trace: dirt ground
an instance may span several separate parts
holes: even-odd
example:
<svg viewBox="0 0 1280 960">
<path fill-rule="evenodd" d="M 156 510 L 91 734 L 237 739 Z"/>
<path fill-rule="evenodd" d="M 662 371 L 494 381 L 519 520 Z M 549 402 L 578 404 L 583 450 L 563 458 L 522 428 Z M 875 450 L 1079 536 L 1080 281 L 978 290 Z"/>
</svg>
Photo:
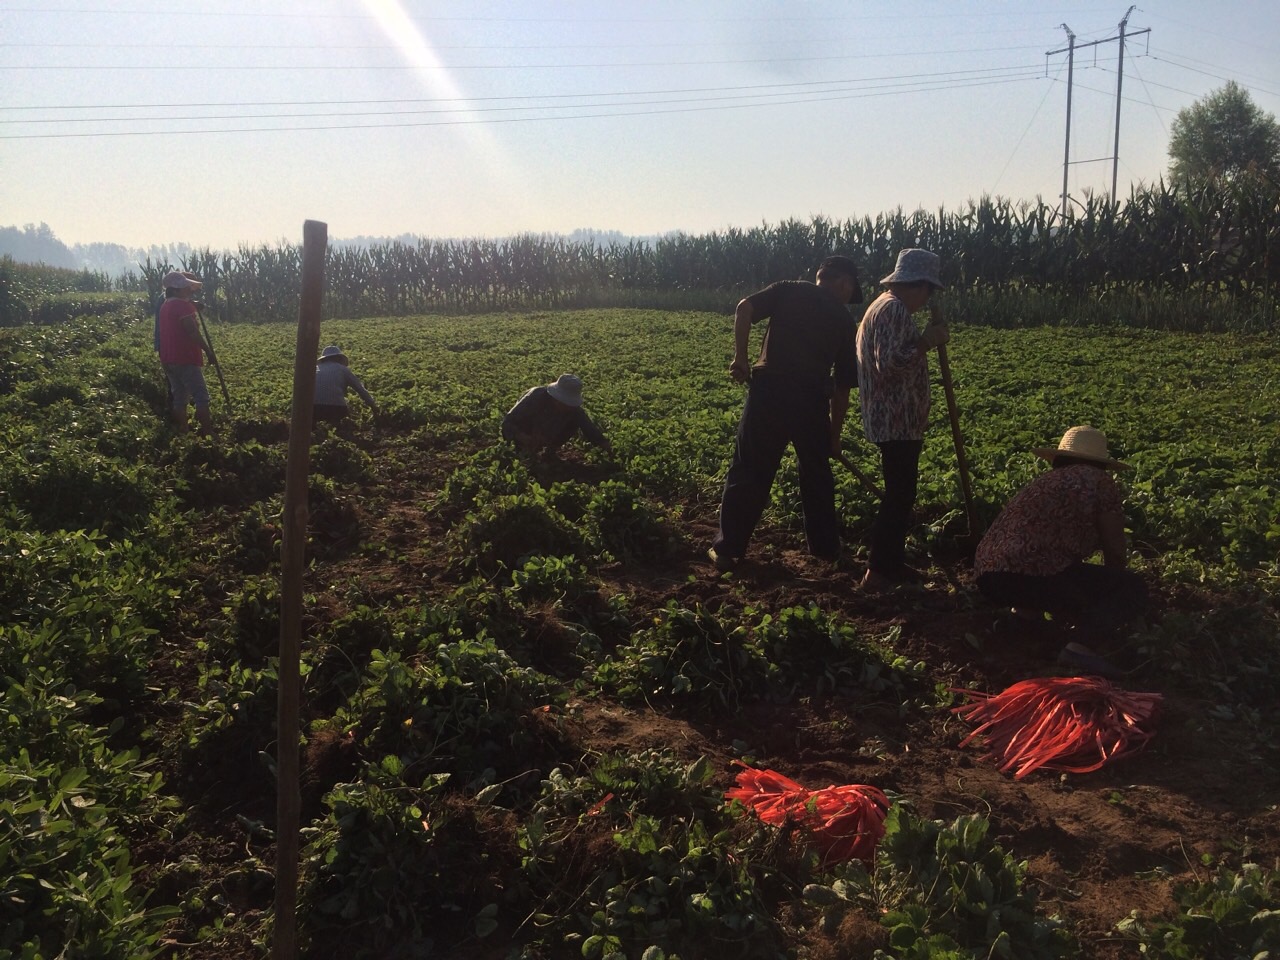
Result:
<svg viewBox="0 0 1280 960">
<path fill-rule="evenodd" d="M 582 753 L 660 747 L 715 760 L 724 789 L 732 785 L 733 742 L 746 741 L 761 763 L 809 786 L 867 782 L 905 798 L 922 816 L 947 820 L 975 811 L 990 818 L 994 838 L 1025 863 L 1045 912 L 1060 914 L 1076 934 L 1086 956 L 1100 960 L 1138 956 L 1132 942 L 1121 940 L 1114 926 L 1135 910 L 1148 918 L 1171 913 L 1173 883 L 1207 876 L 1220 857 L 1274 865 L 1280 858 L 1280 758 L 1276 749 L 1247 738 L 1210 736 L 1203 721 L 1211 706 L 1145 685 L 1140 668 L 1122 685 L 1132 690 L 1166 693 L 1152 744 L 1137 756 L 1085 776 L 1038 772 L 1019 782 L 980 759 L 980 750 L 959 747 L 968 726 L 946 712 L 914 713 L 905 720 L 891 708 L 859 709 L 836 698 L 750 707 L 742 717 L 695 723 L 653 710 L 595 700 L 572 703 L 561 727 Z M 1018 625 L 976 597 L 964 560 L 929 564 L 930 580 L 925 586 L 877 596 L 858 588 L 863 566 L 852 558 L 833 567 L 807 558 L 798 533 L 765 526 L 738 572 L 720 577 L 704 555 L 716 525 L 717 503 L 680 503 L 684 536 L 678 556 L 659 564 L 614 564 L 595 571 L 608 591 L 627 594 L 635 611 L 657 609 L 673 600 L 684 606 L 752 605 L 766 611 L 812 602 L 876 638 L 897 628 L 896 650 L 928 664 L 932 680 L 996 691 L 1029 676 L 1061 674 L 1053 659 L 1064 638 Z M 348 558 L 316 566 L 306 589 L 323 596 L 325 583 L 358 580 L 373 595 L 421 594 L 451 587 L 440 547 L 446 532 L 423 491 L 439 490 L 453 464 L 431 450 L 412 458 L 399 448 L 405 474 L 386 483 L 359 509 L 364 541 L 390 543 L 406 556 L 395 564 Z M 270 908 L 269 878 L 243 875 L 244 848 L 271 864 L 274 848 L 247 838 L 237 816 L 270 822 L 274 799 L 239 787 L 198 806 L 209 836 L 195 844 L 210 869 L 228 872 L 227 898 L 251 927 Z M 1231 600 L 1207 592 L 1156 587 L 1152 617 L 1157 620 L 1171 609 L 1206 609 Z M 229 937 L 214 954 L 190 943 L 174 947 L 182 956 L 256 956 L 246 940 Z M 844 948 L 882 944 L 880 927 L 869 922 L 863 932 L 845 930 Z M 320 769 L 326 751 L 312 751 L 307 772 L 316 791 L 341 773 Z M 565 477 L 589 477 L 594 471 L 571 452 L 564 463 L 547 469 Z M 346 612 L 329 604 L 306 612 L 318 621 Z"/>
</svg>

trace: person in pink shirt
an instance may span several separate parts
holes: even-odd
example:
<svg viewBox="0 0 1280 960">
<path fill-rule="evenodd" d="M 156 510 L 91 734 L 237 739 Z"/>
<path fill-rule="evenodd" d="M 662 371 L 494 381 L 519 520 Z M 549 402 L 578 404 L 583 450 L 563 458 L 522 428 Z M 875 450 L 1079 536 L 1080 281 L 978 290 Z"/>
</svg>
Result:
<svg viewBox="0 0 1280 960">
<path fill-rule="evenodd" d="M 172 419 L 180 433 L 188 430 L 187 406 L 193 402 L 201 433 L 210 436 L 213 432 L 209 393 L 203 374 L 204 356 L 213 357 L 212 349 L 200 334 L 197 305 L 193 301 L 195 293 L 201 289 L 202 282 L 185 271 L 171 271 L 162 280 L 166 298 L 160 308 L 157 321 L 157 333 L 160 358 L 170 386 Z"/>
</svg>

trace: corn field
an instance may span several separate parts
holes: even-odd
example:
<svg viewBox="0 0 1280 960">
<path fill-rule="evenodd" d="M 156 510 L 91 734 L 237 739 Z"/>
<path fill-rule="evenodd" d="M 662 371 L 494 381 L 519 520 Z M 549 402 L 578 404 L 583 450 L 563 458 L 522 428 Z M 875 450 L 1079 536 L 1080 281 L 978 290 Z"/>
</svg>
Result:
<svg viewBox="0 0 1280 960">
<path fill-rule="evenodd" d="M 674 234 L 650 243 L 600 246 L 531 235 L 498 240 L 434 240 L 331 249 L 327 255 L 325 313 L 334 318 L 652 303 L 669 306 L 673 295 L 702 298 L 699 307 L 729 308 L 742 295 L 777 279 L 808 277 L 820 258 L 840 251 L 860 262 L 867 294 L 892 269 L 898 249 L 920 245 L 940 254 L 953 308 L 968 321 L 1016 326 L 1080 321 L 1081 312 L 1099 321 L 1174 329 L 1269 329 L 1275 326 L 1275 291 L 1280 280 L 1280 186 L 1262 177 L 1244 177 L 1231 182 L 1212 182 L 1190 190 L 1161 184 L 1132 192 L 1125 204 L 1091 196 L 1065 217 L 1045 204 L 985 198 L 955 212 L 901 211 L 836 222 L 823 217 L 699 235 Z M 180 265 L 205 279 L 204 299 L 218 319 L 239 322 L 285 321 L 296 316 L 302 252 L 300 246 L 240 247 L 235 253 L 197 251 Z M 158 298 L 160 278 L 170 265 L 147 262 L 141 269 L 150 294 Z"/>
</svg>

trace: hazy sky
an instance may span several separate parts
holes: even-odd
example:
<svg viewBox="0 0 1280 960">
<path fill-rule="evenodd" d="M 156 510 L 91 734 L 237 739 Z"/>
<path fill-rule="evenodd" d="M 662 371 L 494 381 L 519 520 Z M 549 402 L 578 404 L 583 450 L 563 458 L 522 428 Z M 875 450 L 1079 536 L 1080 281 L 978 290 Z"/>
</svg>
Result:
<svg viewBox="0 0 1280 960">
<path fill-rule="evenodd" d="M 299 240 L 304 219 L 325 220 L 332 238 L 364 235 L 489 236 L 592 228 L 638 234 L 746 227 L 821 214 L 836 220 L 902 208 L 954 209 L 985 194 L 1056 203 L 1062 188 L 1068 64 L 1066 25 L 1076 37 L 1069 185 L 1072 196 L 1111 188 L 1118 44 L 1083 45 L 1115 36 L 1129 5 L 1088 0 L 914 0 L 849 2 L 785 0 L 182 0 L 0 0 L 0 227 L 45 222 L 65 242 L 184 243 L 220 248 Z M 1270 113 L 1280 114 L 1280 0 L 1146 0 L 1127 20 L 1119 153 L 1119 194 L 1166 169 L 1169 128 L 1178 110 L 1234 79 Z"/>
</svg>

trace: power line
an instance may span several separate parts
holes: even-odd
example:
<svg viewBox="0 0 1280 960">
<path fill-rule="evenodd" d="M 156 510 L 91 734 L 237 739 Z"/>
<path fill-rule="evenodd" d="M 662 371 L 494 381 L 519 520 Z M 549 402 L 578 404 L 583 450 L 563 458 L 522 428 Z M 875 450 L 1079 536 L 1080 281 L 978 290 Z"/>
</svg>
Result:
<svg viewBox="0 0 1280 960">
<path fill-rule="evenodd" d="M 573 49 L 689 48 L 715 45 L 710 41 L 668 42 L 650 40 L 624 43 L 591 42 L 583 43 L 446 44 L 432 42 L 432 50 L 478 51 L 483 50 L 550 50 Z M 195 38 L 182 44 L 184 51 L 239 49 L 244 50 L 400 50 L 398 45 L 389 43 L 367 44 L 245 44 L 204 42 Z M 106 42 L 46 42 L 40 41 L 20 42 L 0 40 L 0 48 L 31 49 L 79 49 L 126 50 L 143 49 L 172 50 L 172 43 L 145 41 Z M 770 46 L 792 46 L 841 45 L 843 41 L 836 39 L 790 39 L 770 37 Z M 1000 30 L 988 29 L 964 32 L 948 31 L 948 38 L 971 36 L 988 37 L 1003 34 L 1027 34 L 1026 27 Z"/>
<path fill-rule="evenodd" d="M 1168 64 L 1174 67 L 1204 76 L 1228 82 L 1236 78 L 1223 76 L 1195 68 L 1179 62 L 1171 58 L 1152 55 L 1154 59 Z M 1274 91 L 1268 90 L 1255 84 L 1250 84 L 1248 88 L 1273 96 L 1280 96 L 1279 94 Z"/>
<path fill-rule="evenodd" d="M 744 59 L 614 62 L 468 65 L 448 64 L 337 65 L 331 64 L 297 66 L 265 65 L 181 64 L 147 64 L 147 73 L 195 71 L 201 72 L 278 71 L 284 72 L 357 70 L 362 71 L 405 71 L 438 70 L 447 71 L 565 69 L 597 69 L 614 68 L 716 66 L 802 63 L 879 59 L 901 59 L 908 56 L 947 56 L 1004 52 L 1039 48 L 1029 46 L 933 51 L 900 51 L 878 54 L 851 54 L 805 57 L 755 57 Z M 30 65 L 0 65 L 0 70 L 29 71 L 136 71 L 143 68 L 136 64 L 120 65 L 64 65 L 34 64 Z"/>
<path fill-rule="evenodd" d="M 1052 85 L 1047 85 L 1045 92 L 1023 131 L 1001 169 L 994 182 L 990 192 L 994 193 L 1004 175 L 1039 113 L 1047 100 L 1049 94 L 1053 89 Z M 1060 67 L 1059 76 L 1062 72 Z"/>
<path fill-rule="evenodd" d="M 0 124 L 51 124 L 129 122 L 159 122 L 264 119 L 295 119 L 343 116 L 350 117 L 403 116 L 438 113 L 449 114 L 467 114 L 556 109 L 571 109 L 642 106 L 664 104 L 722 102 L 732 100 L 795 97 L 795 91 L 772 93 L 748 93 L 707 97 L 633 101 L 608 104 L 550 104 L 527 106 L 458 107 L 403 110 L 316 112 L 302 113 L 234 114 L 180 116 L 59 118 L 0 120 Z M 853 89 L 907 89 L 926 85 L 931 90 L 948 88 L 938 86 L 939 80 L 906 81 Z M 1038 79 L 1038 70 L 1011 77 L 968 78 L 968 82 L 1001 79 Z M 852 92 L 851 88 L 814 92 L 819 93 Z M 808 102 L 811 98 L 786 101 L 791 103 Z"/>
<path fill-rule="evenodd" d="M 397 123 L 329 124 L 297 126 L 172 129 L 145 131 L 105 131 L 35 134 L 0 134 L 0 140 L 61 139 L 77 138 L 205 134 L 212 133 L 255 133 L 375 129 L 467 125 L 609 118 L 742 109 L 747 108 L 850 100 L 922 92 L 941 91 L 1024 82 L 1028 79 L 1039 79 L 1038 73 L 1021 78 L 1009 78 L 978 80 L 941 85 L 919 85 L 910 90 L 884 89 L 835 96 L 817 95 L 765 104 L 755 103 L 684 107 L 671 109 L 632 110 L 560 116 L 485 118 L 473 120 L 435 120 Z M 576 110 L 593 105 L 578 105 Z M 553 109 L 532 107 L 523 109 Z"/>
<path fill-rule="evenodd" d="M 1020 73 L 1039 68 L 1035 63 L 1003 67 L 996 67 L 820 81 L 798 81 L 783 83 L 654 89 L 574 94 L 509 95 L 505 96 L 368 99 L 255 101 L 176 103 L 50 105 L 32 106 L 0 106 L 0 111 L 31 110 L 163 109 L 263 107 L 376 105 L 440 103 L 481 103 L 499 101 L 566 99 L 580 99 L 588 97 L 660 96 L 660 95 L 782 89 L 850 84 L 935 79 L 984 79 L 981 74 Z"/>
<path fill-rule="evenodd" d="M 782 16 L 760 17 L 736 16 L 728 17 L 648 17 L 621 18 L 613 16 L 589 17 L 489 17 L 467 16 L 407 16 L 410 21 L 437 22 L 513 23 L 681 23 L 814 23 L 813 17 L 786 17 Z M 201 11 L 184 8 L 168 10 L 119 8 L 67 8 L 9 7 L 6 13 L 121 15 L 235 18 L 377 20 L 374 14 L 340 14 L 315 12 L 297 13 L 283 13 L 267 11 Z M 1008 18 L 1009 14 L 1003 12 L 996 14 L 952 13 L 936 13 L 929 15 L 932 20 L 953 19 Z M 901 21 L 901 14 L 850 16 L 837 18 L 842 21 Z M 1077 13 L 1098 12 L 1081 10 Z"/>
</svg>

